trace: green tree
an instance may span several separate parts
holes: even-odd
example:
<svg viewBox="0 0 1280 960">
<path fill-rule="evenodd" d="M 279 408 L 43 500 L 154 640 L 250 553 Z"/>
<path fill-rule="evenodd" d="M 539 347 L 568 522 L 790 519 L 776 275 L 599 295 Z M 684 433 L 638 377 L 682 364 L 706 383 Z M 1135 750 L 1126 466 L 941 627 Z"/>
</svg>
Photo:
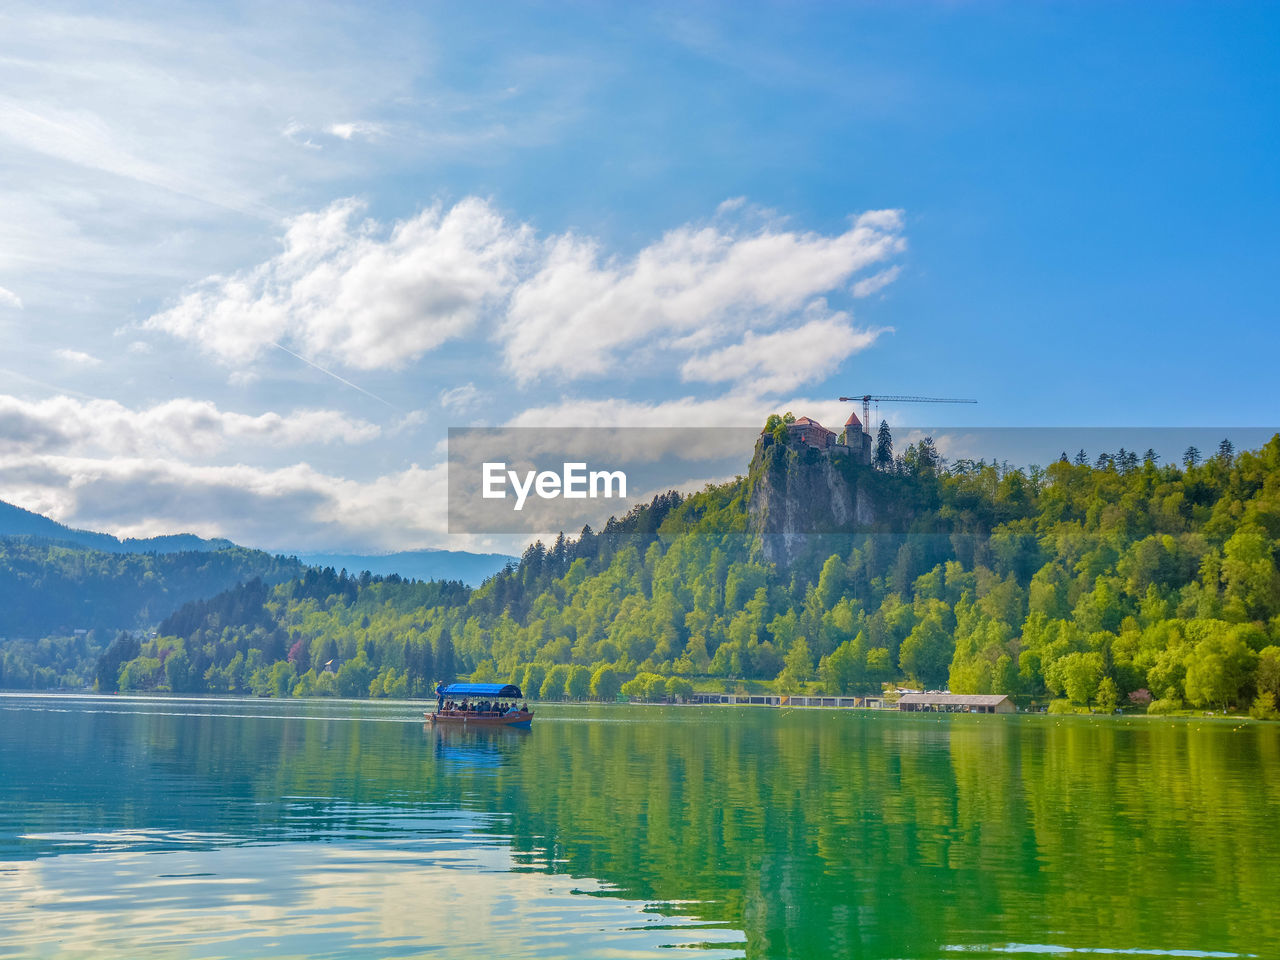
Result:
<svg viewBox="0 0 1280 960">
<path fill-rule="evenodd" d="M 667 698 L 674 700 L 686 701 L 692 697 L 695 689 L 691 681 L 681 677 L 671 677 L 666 681 L 665 690 Z"/>
<path fill-rule="evenodd" d="M 270 694 L 275 697 L 285 697 L 290 694 L 295 676 L 293 666 L 286 661 L 282 660 L 274 663 L 270 670 Z"/>
<path fill-rule="evenodd" d="M 1269 691 L 1258 693 L 1250 708 L 1250 714 L 1253 718 L 1261 720 L 1273 720 L 1280 719 L 1280 713 L 1277 709 L 1277 701 L 1275 695 Z"/>
<path fill-rule="evenodd" d="M 813 661 L 808 642 L 805 637 L 799 636 L 794 640 L 790 649 L 785 656 L 783 670 L 778 676 L 779 689 L 787 689 L 799 687 L 813 677 Z"/>
<path fill-rule="evenodd" d="M 176 693 L 190 691 L 190 673 L 191 665 L 190 660 L 183 649 L 177 649 L 170 654 L 164 663 L 164 669 L 170 690 Z"/>
<path fill-rule="evenodd" d="M 1270 645 L 1259 651 L 1255 674 L 1255 683 L 1259 694 L 1269 693 L 1280 703 L 1280 646 Z"/>
<path fill-rule="evenodd" d="M 530 664 L 525 668 L 522 680 L 520 684 L 525 695 L 529 697 L 539 697 L 547 674 L 546 664 L 535 662 Z"/>
<path fill-rule="evenodd" d="M 1197 706 L 1211 706 L 1223 709 L 1238 702 L 1241 689 L 1248 680 L 1256 661 L 1256 655 L 1235 631 L 1210 637 L 1198 643 L 1188 657 L 1185 682 L 1186 697 Z"/>
<path fill-rule="evenodd" d="M 457 676 L 456 656 L 451 633 L 446 627 L 441 632 L 436 642 L 434 653 L 435 676 L 438 681 L 445 684 L 453 682 Z"/>
<path fill-rule="evenodd" d="M 899 655 L 900 667 L 919 685 L 927 689 L 939 689 L 946 683 L 954 650 L 952 636 L 937 611 L 931 613 L 915 626 L 902 643 Z"/>
<path fill-rule="evenodd" d="M 1052 661 L 1045 671 L 1045 684 L 1053 694 L 1064 694 L 1073 704 L 1086 705 L 1093 701 L 1098 694 L 1104 671 L 1104 664 L 1100 653 L 1074 651 Z"/>
<path fill-rule="evenodd" d="M 564 664 L 555 664 L 548 670 L 540 688 L 539 695 L 541 699 L 558 699 L 565 696 L 567 683 L 570 674 L 568 666 Z"/>
<path fill-rule="evenodd" d="M 993 670 L 991 689 L 992 693 L 999 694 L 1014 694 L 1017 689 L 1017 671 L 1014 666 L 1012 659 L 1006 652 L 998 657 Z"/>
<path fill-rule="evenodd" d="M 570 667 L 566 685 L 566 693 L 570 700 L 583 700 L 589 696 L 592 678 L 592 672 L 588 666 L 577 664 Z"/>
<path fill-rule="evenodd" d="M 161 670 L 161 664 L 159 658 L 139 656 L 129 661 L 122 666 L 118 679 L 118 689 L 123 692 L 134 692 L 155 689 Z"/>
<path fill-rule="evenodd" d="M 876 467 L 882 470 L 887 470 L 891 468 L 894 462 L 893 451 L 893 444 L 891 432 L 886 420 L 882 419 L 878 429 L 873 461 Z"/>
<path fill-rule="evenodd" d="M 846 641 L 839 646 L 829 655 L 823 659 L 820 665 L 820 675 L 827 692 L 831 694 L 846 694 L 854 692 L 862 676 L 863 661 L 859 650 L 854 641 Z"/>
<path fill-rule="evenodd" d="M 596 699 L 610 701 L 614 700 L 621 690 L 622 684 L 621 677 L 615 669 L 608 665 L 600 665 L 591 676 L 590 687 L 590 695 Z"/>
<path fill-rule="evenodd" d="M 1108 676 L 1104 676 L 1097 686 L 1096 701 L 1100 710 L 1105 713 L 1111 713 L 1115 710 L 1119 697 L 1119 691 L 1113 679 Z"/>
</svg>

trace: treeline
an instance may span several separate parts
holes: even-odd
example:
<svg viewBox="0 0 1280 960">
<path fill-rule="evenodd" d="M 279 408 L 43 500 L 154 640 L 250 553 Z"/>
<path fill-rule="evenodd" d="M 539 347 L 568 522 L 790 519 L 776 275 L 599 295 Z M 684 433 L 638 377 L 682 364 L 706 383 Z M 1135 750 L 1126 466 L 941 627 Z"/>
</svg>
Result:
<svg viewBox="0 0 1280 960">
<path fill-rule="evenodd" d="M 945 463 L 929 443 L 914 445 L 875 471 L 875 484 L 911 507 L 894 512 L 895 528 L 827 536 L 789 567 L 766 564 L 748 507 L 753 475 L 683 498 L 667 494 L 596 531 L 529 547 L 520 563 L 476 589 L 346 578 L 279 585 L 243 609 L 208 610 L 204 625 L 178 618 L 117 674 L 119 682 L 165 688 L 171 650 L 187 657 L 173 675 L 188 689 L 250 689 L 271 694 L 422 695 L 437 680 L 460 675 L 520 682 L 529 695 L 609 696 L 616 689 L 647 697 L 667 697 L 693 683 L 772 685 L 784 690 L 877 691 L 888 682 L 1094 707 L 1149 706 L 1154 710 L 1248 707 L 1269 716 L 1280 693 L 1280 437 L 1255 452 L 1191 456 L 1181 466 L 1127 453 L 1064 457 L 1044 469 L 1017 470 L 982 462 Z M 207 665 L 192 654 L 213 644 Z"/>
<path fill-rule="evenodd" d="M 309 568 L 302 577 L 273 587 L 258 578 L 212 598 L 188 603 L 160 623 L 156 638 L 144 641 L 123 633 L 103 652 L 94 675 L 97 689 L 108 692 L 162 690 L 187 693 L 249 693 L 261 696 L 313 695 L 414 697 L 431 695 L 432 679 L 456 674 L 448 636 L 428 638 L 427 624 L 444 610 L 467 603 L 471 590 L 457 581 L 408 582 L 397 576 L 350 575 L 327 568 Z"/>
</svg>

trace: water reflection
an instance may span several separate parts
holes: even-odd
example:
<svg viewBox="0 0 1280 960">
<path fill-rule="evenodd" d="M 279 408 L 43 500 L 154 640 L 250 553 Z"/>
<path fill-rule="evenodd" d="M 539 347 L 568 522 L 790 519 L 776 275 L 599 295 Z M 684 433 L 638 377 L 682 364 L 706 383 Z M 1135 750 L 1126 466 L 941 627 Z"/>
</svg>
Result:
<svg viewBox="0 0 1280 960">
<path fill-rule="evenodd" d="M 741 939 L 738 934 L 689 922 L 675 922 L 646 911 L 647 905 L 620 899 L 598 882 L 514 872 L 508 852 L 500 846 L 476 846 L 462 837 L 382 846 L 300 843 L 259 846 L 200 839 L 185 849 L 172 845 L 173 838 L 141 838 L 86 841 L 113 851 L 74 853 L 5 865 L 0 872 L 0 955 L 100 957 L 266 957 L 378 957 L 436 955 L 463 957 L 653 957 L 662 946 L 707 944 L 713 957 L 739 956 L 739 950 L 714 946 Z"/>
<path fill-rule="evenodd" d="M 534 730 L 430 728 L 416 705 L 325 702 L 0 699 L 0 904 L 84 903 L 79 921 L 142 936 L 130 921 L 133 901 L 164 912 L 173 938 L 201 928 L 205 899 L 234 910 L 222 954 L 388 955 L 439 946 L 445 955 L 649 956 L 660 944 L 719 943 L 713 954 L 764 957 L 920 958 L 959 952 L 980 956 L 1053 956 L 1063 951 L 1146 951 L 1149 956 L 1280 955 L 1273 908 L 1280 894 L 1280 839 L 1270 824 L 1280 798 L 1280 733 L 1274 726 L 1046 717 L 938 717 L 715 708 L 543 707 Z M 25 924 L 0 936 L 0 952 L 20 950 Z M 380 904 L 416 902 L 409 920 L 389 915 Z M 249 907 L 275 910 L 269 923 L 243 913 Z M 128 940 L 140 951 L 163 952 L 157 941 Z M 304 937 L 335 930 L 318 946 Z"/>
</svg>

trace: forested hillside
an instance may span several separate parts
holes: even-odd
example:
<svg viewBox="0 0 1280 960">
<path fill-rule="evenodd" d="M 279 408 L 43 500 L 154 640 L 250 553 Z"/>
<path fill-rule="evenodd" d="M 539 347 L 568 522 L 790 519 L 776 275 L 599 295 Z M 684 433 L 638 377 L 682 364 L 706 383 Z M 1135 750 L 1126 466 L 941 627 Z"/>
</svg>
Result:
<svg viewBox="0 0 1280 960">
<path fill-rule="evenodd" d="M 194 598 L 213 596 L 248 579 L 257 578 L 272 584 L 298 577 L 306 569 L 297 561 L 239 547 L 219 550 L 170 553 L 127 553 L 105 552 L 25 537 L 0 537 L 0 687 L 21 688 L 82 685 L 91 681 L 94 666 L 106 643 L 116 631 L 151 628 L 158 620 Z"/>
<path fill-rule="evenodd" d="M 1235 454 L 1227 444 L 1206 462 L 1191 450 L 1181 466 L 1119 450 L 1021 471 L 976 461 L 944 464 L 927 441 L 869 467 L 842 462 L 844 480 L 866 498 L 866 516 L 842 529 L 806 536 L 803 549 L 769 550 L 759 485 L 791 472 L 833 469 L 812 451 L 790 447 L 782 430 L 775 451 L 755 459 L 748 477 L 689 496 L 666 495 L 595 532 L 530 547 L 518 565 L 479 588 L 318 574 L 273 588 L 250 586 L 169 618 L 156 641 L 106 657 L 99 683 L 124 689 L 247 690 L 270 694 L 424 695 L 436 678 L 515 679 L 532 696 L 611 696 L 617 691 L 657 698 L 703 685 L 769 684 L 787 692 L 818 686 L 833 692 L 877 691 L 890 680 L 960 692 L 1005 692 L 1021 699 L 1098 706 L 1252 708 L 1268 716 L 1280 691 L 1280 437 L 1255 452 Z"/>
</svg>

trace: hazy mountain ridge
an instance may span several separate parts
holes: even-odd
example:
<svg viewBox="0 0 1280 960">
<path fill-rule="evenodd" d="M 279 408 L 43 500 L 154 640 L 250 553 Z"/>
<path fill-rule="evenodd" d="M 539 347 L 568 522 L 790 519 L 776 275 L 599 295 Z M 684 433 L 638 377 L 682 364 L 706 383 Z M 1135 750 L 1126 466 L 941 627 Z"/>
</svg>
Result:
<svg viewBox="0 0 1280 960">
<path fill-rule="evenodd" d="M 223 550 L 236 546 L 232 541 L 221 538 L 204 538 L 188 533 L 165 535 L 148 538 L 119 538 L 110 534 L 73 528 L 45 516 L 0 500 L 0 537 L 23 537 L 73 545 L 108 553 L 168 553 Z"/>
</svg>

